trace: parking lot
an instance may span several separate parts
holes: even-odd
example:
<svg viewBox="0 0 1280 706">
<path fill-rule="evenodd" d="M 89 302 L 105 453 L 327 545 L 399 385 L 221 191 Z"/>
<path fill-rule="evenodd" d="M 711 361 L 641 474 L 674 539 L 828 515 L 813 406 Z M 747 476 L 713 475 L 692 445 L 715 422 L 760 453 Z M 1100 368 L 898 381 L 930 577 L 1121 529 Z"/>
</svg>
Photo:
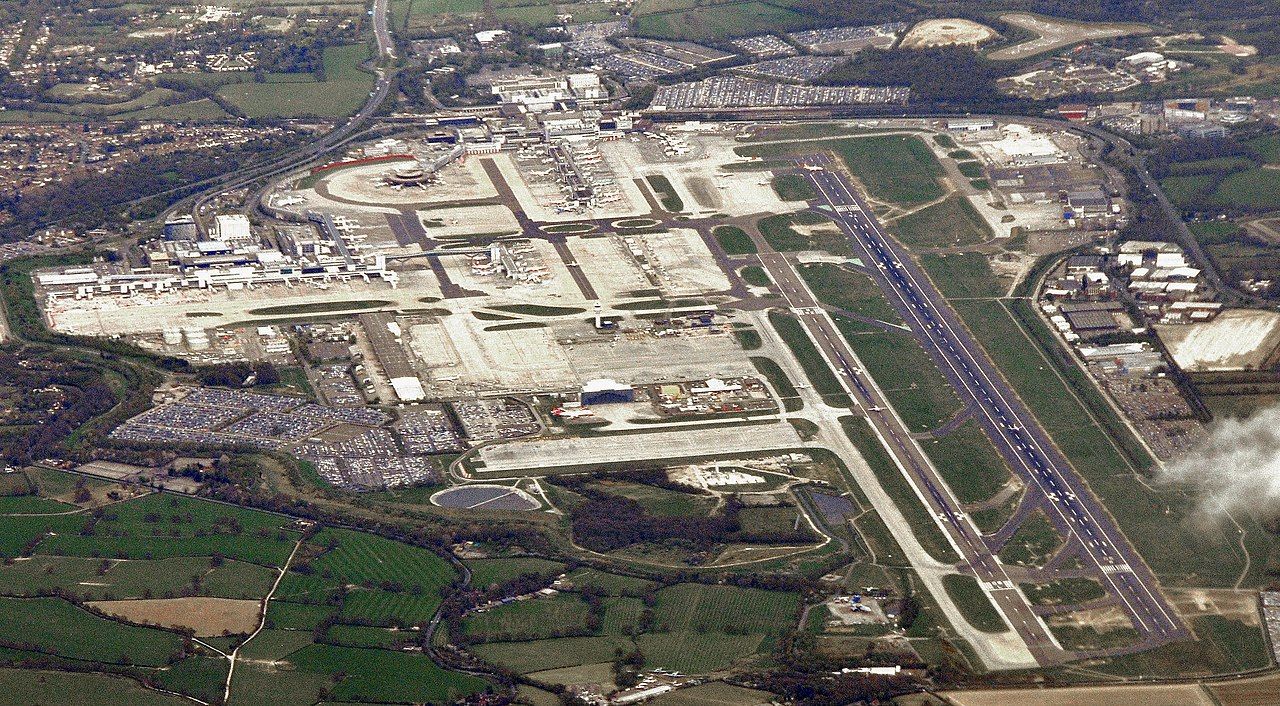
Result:
<svg viewBox="0 0 1280 706">
<path fill-rule="evenodd" d="M 827 106 L 862 104 L 905 103 L 911 94 L 908 87 L 815 87 L 773 83 L 744 78 L 719 76 L 699 81 L 659 87 L 652 101 L 653 107 L 677 110 L 719 108 Z"/>
</svg>

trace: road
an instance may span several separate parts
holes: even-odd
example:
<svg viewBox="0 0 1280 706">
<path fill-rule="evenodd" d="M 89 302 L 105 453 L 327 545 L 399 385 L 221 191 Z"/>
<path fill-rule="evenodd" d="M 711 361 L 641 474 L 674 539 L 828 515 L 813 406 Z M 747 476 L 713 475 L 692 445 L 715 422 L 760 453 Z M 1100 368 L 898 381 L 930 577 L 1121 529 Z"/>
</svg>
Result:
<svg viewBox="0 0 1280 706">
<path fill-rule="evenodd" d="M 1128 615 L 1140 636 L 1142 650 L 1190 636 L 1158 590 L 1155 577 L 1025 405 L 1017 397 L 987 355 L 960 322 L 960 318 L 899 244 L 891 240 L 843 175 L 827 169 L 829 158 L 819 156 L 806 159 L 807 174 L 819 197 L 817 203 L 828 208 L 863 260 L 873 269 L 874 278 L 963 399 L 976 407 L 976 417 L 1002 456 L 1033 490 L 1043 494 L 1050 519 L 1082 547 L 1081 556 Z M 863 372 L 849 363 L 857 358 L 824 312 L 802 316 L 806 327 L 857 394 L 874 426 L 910 473 L 955 544 L 1037 659 L 1062 661 L 1041 621 L 1025 619 L 1031 612 L 1018 590 L 1005 590 L 1005 573 L 943 482 Z M 767 263 L 795 307 L 812 307 L 816 304 L 785 259 L 780 263 Z"/>
</svg>

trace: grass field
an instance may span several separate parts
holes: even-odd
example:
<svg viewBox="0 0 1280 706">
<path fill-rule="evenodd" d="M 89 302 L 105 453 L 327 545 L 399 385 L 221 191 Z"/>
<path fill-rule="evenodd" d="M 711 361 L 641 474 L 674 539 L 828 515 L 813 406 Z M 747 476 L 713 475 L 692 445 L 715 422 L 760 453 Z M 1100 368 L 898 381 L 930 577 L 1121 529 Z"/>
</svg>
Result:
<svg viewBox="0 0 1280 706">
<path fill-rule="evenodd" d="M 772 248 L 780 252 L 792 252 L 808 250 L 823 250 L 835 254 L 847 254 L 851 252 L 849 241 L 845 235 L 832 225 L 827 217 L 810 211 L 805 211 L 792 214 L 778 214 L 762 218 L 757 225 L 761 234 Z M 828 224 L 828 226 L 811 234 L 804 234 L 797 230 L 797 226 L 810 226 Z"/>
<path fill-rule="evenodd" d="M 298 314 L 321 313 L 365 309 L 373 309 L 388 306 L 392 302 L 385 300 L 349 300 L 345 301 L 315 302 L 316 303 L 276 306 L 259 308 L 250 310 L 246 313 L 258 316 L 285 316 Z"/>
<path fill-rule="evenodd" d="M 519 673 L 526 673 L 579 665 L 609 662 L 615 658 L 615 651 L 618 647 L 628 652 L 634 647 L 630 639 L 617 636 L 606 636 L 563 638 L 522 642 L 489 643 L 473 647 L 474 651 L 484 659 L 503 665 Z"/>
<path fill-rule="evenodd" d="M 940 255 L 926 252 L 920 259 L 927 273 L 932 281 L 947 298 L 999 297 L 1004 295 L 1008 287 L 995 276 L 985 255 L 976 253 L 965 253 Z"/>
<path fill-rule="evenodd" d="M 793 627 L 799 607 L 799 595 L 790 593 L 698 584 L 681 584 L 659 590 L 655 609 L 655 634 L 643 635 L 639 643 L 649 663 L 696 674 L 720 668 L 755 651 L 766 637 L 779 635 Z"/>
<path fill-rule="evenodd" d="M 73 659 L 110 663 L 158 666 L 165 664 L 168 659 L 182 650 L 182 639 L 177 633 L 151 628 L 127 625 L 99 617 L 60 599 L 46 598 L 21 599 L 17 598 L 0 598 L 0 639 L 7 644 L 24 644 L 38 651 Z"/>
<path fill-rule="evenodd" d="M 737 226 L 716 226 L 712 232 L 717 241 L 728 255 L 739 255 L 756 254 L 758 250 L 748 234 Z"/>
<path fill-rule="evenodd" d="M 215 567 L 207 557 L 176 557 L 167 559 L 118 561 L 79 557 L 46 556 L 37 554 L 27 561 L 0 566 L 0 593 L 7 595 L 30 596 L 56 588 L 75 594 L 85 600 L 96 600 L 153 597 L 159 598 L 181 596 L 184 592 L 226 598 L 255 598 L 265 595 L 275 578 L 275 571 L 250 563 L 228 560 Z M 200 577 L 198 585 L 192 577 Z"/>
<path fill-rule="evenodd" d="M 684 204 L 667 177 L 660 175 L 653 175 L 646 178 L 651 188 L 665 210 L 669 212 L 678 212 L 684 210 Z"/>
<path fill-rule="evenodd" d="M 924 350 L 909 333 L 898 330 L 885 330 L 836 315 L 835 323 L 871 376 L 883 390 L 888 400 L 910 429 L 915 432 L 932 430 L 946 423 L 962 408 L 961 402 Z"/>
<path fill-rule="evenodd" d="M 753 265 L 742 268 L 740 273 L 744 281 L 749 285 L 762 287 L 766 287 L 772 285 L 772 281 L 763 267 Z"/>
<path fill-rule="evenodd" d="M 991 633 L 999 633 L 1008 631 L 1008 626 L 974 577 L 957 574 L 950 574 L 943 577 L 943 587 L 969 623 L 981 631 Z"/>
<path fill-rule="evenodd" d="M 469 560 L 465 562 L 472 573 L 472 585 L 482 589 L 495 584 L 500 584 L 528 573 L 544 574 L 555 574 L 564 569 L 565 565 L 558 562 L 532 557 L 518 557 Z"/>
<path fill-rule="evenodd" d="M 658 38 L 689 40 L 711 40 L 755 34 L 762 32 L 796 29 L 810 25 L 812 20 L 801 14 L 778 5 L 754 0 L 750 2 L 714 5 L 650 14 L 641 14 L 636 23 L 636 30 L 639 35 Z"/>
<path fill-rule="evenodd" d="M 830 263 L 814 263 L 799 266 L 798 271 L 818 300 L 831 306 L 890 323 L 898 323 L 902 320 L 885 298 L 880 288 L 864 273 L 854 271 L 846 267 Z"/>
<path fill-rule="evenodd" d="M 311 116 L 340 117 L 352 114 L 363 104 L 373 84 L 373 76 L 360 70 L 359 65 L 368 58 L 368 47 L 364 44 L 328 47 L 324 51 L 325 81 L 289 83 L 259 83 L 253 82 L 228 84 L 218 89 L 219 94 L 250 118 Z"/>
<path fill-rule="evenodd" d="M 178 706 L 192 703 L 181 697 L 146 689 L 131 679 L 94 674 L 0 668 L 0 703 L 33 705 L 42 704 L 65 706 L 117 706 L 122 703 L 131 706 Z"/>
<path fill-rule="evenodd" d="M 1043 510 L 1035 510 L 1021 525 L 998 554 L 1003 563 L 1027 566 L 1040 566 L 1057 549 L 1063 544 L 1063 539 L 1044 514 Z"/>
<path fill-rule="evenodd" d="M 153 494 L 115 505 L 96 523 L 92 534 L 84 535 L 78 530 L 89 521 L 83 516 L 72 516 L 76 530 L 49 537 L 38 547 L 41 553 L 75 556 L 97 556 L 115 558 L 157 559 L 184 556 L 209 556 L 216 552 L 226 557 L 268 566 L 280 566 L 286 560 L 298 537 L 297 533 L 280 529 L 286 520 L 276 516 L 168 494 Z"/>
<path fill-rule="evenodd" d="M 610 595 L 641 595 L 654 587 L 654 583 L 645 579 L 604 572 L 596 569 L 582 568 L 569 574 L 567 578 L 577 586 L 598 586 Z"/>
<path fill-rule="evenodd" d="M 809 182 L 804 176 L 797 174 L 784 174 L 774 177 L 771 184 L 780 199 L 787 201 L 807 201 L 817 198 L 817 194 Z"/>
<path fill-rule="evenodd" d="M 648 514 L 663 517 L 690 516 L 703 517 L 710 513 L 714 505 L 714 501 L 711 496 L 674 491 L 645 484 L 614 480 L 600 480 L 589 484 L 593 487 L 610 494 L 622 496 L 638 502 Z"/>
<path fill-rule="evenodd" d="M 1111 659 L 1098 667 L 1098 671 L 1128 677 L 1153 674 L 1191 676 L 1231 673 L 1262 668 L 1268 664 L 1267 645 L 1261 629 L 1219 616 L 1202 616 L 1191 619 L 1191 626 L 1199 640 L 1174 643 L 1139 653 Z M 1274 693 L 1268 699 L 1260 703 L 1274 703 Z"/>
<path fill-rule="evenodd" d="M 849 416 L 841 418 L 842 427 L 875 474 L 881 485 L 910 525 L 913 533 L 924 549 L 937 560 L 946 563 L 956 563 L 961 559 L 934 520 L 933 516 L 918 496 L 876 437 L 865 419 Z"/>
<path fill-rule="evenodd" d="M 327 634 L 329 639 L 344 646 L 374 648 L 392 648 L 399 645 L 413 643 L 418 639 L 419 632 L 393 630 L 384 628 L 349 625 L 335 625 L 330 627 Z"/>
<path fill-rule="evenodd" d="M 776 144 L 739 147 L 736 151 L 743 156 L 759 156 L 766 159 L 820 150 L 832 150 L 842 159 L 848 169 L 863 185 L 872 199 L 905 207 L 916 206 L 940 198 L 945 194 L 938 180 L 945 173 L 931 150 L 919 137 L 899 135 L 871 135 L 867 136 L 796 144 Z"/>
<path fill-rule="evenodd" d="M 464 633 L 474 636 L 502 636 L 504 640 L 536 639 L 554 637 L 557 632 L 584 628 L 589 611 L 588 605 L 575 594 L 560 594 L 553 597 L 546 597 L 510 603 L 493 608 L 485 612 L 470 614 L 464 622 Z"/>
<path fill-rule="evenodd" d="M 364 533 L 338 529 L 326 529 L 312 538 L 311 542 L 321 547 L 332 546 L 327 552 L 312 563 L 321 574 L 346 582 L 365 585 L 379 585 L 389 581 L 409 589 L 418 585 L 424 593 L 433 594 L 456 578 L 457 574 L 447 561 L 428 550 Z"/>
<path fill-rule="evenodd" d="M 340 647 L 328 645 L 312 645 L 292 654 L 287 658 L 298 670 L 323 675 L 346 674 L 344 678 L 332 687 L 331 698 L 335 700 L 404 703 L 449 702 L 484 689 L 488 685 L 483 680 L 470 676 L 441 670 L 427 655 L 386 650 Z"/>
<path fill-rule="evenodd" d="M 421 593 L 385 591 L 374 589 L 352 590 L 343 602 L 341 616 L 343 620 L 367 622 L 377 625 L 397 625 L 406 627 L 428 623 L 440 605 L 441 599 L 437 591 L 425 590 Z"/>
<path fill-rule="evenodd" d="M 976 421 L 970 420 L 952 432 L 939 438 L 921 441 L 921 445 L 961 503 L 975 503 L 987 500 L 993 496 L 1013 478 L 1012 474 Z"/>
<path fill-rule="evenodd" d="M 992 237 L 991 230 L 966 197 L 957 193 L 941 201 L 889 223 L 889 228 L 903 244 L 913 248 L 934 248 L 970 245 L 982 242 Z"/>
<path fill-rule="evenodd" d="M 266 618 L 268 627 L 277 630 L 302 630 L 309 631 L 315 629 L 325 618 L 338 612 L 338 608 L 334 606 L 295 603 L 279 600 L 272 600 L 268 607 Z"/>
</svg>

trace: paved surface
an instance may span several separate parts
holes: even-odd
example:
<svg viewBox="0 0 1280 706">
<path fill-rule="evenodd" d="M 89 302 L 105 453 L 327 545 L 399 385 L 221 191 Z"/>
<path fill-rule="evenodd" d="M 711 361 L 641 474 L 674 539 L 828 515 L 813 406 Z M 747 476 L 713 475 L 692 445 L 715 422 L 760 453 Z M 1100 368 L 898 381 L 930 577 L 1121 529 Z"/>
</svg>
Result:
<svg viewBox="0 0 1280 706">
<path fill-rule="evenodd" d="M 825 169 L 829 159 L 820 155 L 806 160 L 809 178 L 821 198 L 817 202 L 835 212 L 836 220 L 865 262 L 876 264 L 875 279 L 962 398 L 976 402 L 976 416 L 1004 459 L 1034 489 L 1050 501 L 1044 504 L 1051 519 L 1079 540 L 1080 555 L 1129 616 L 1142 642 L 1113 652 L 1132 652 L 1191 637 L 1159 592 L 1155 577 L 1026 407 L 1013 392 L 982 348 L 973 340 L 953 310 L 904 250 L 887 236 L 843 175 Z M 968 564 L 1042 665 L 1082 656 L 1064 653 L 1026 602 L 959 505 L 864 372 L 849 363 L 857 359 L 826 314 L 806 313 L 800 319 L 869 412 L 869 419 L 904 466 Z M 817 306 L 788 261 L 775 254 L 765 263 L 794 307 L 802 310 Z"/>
</svg>

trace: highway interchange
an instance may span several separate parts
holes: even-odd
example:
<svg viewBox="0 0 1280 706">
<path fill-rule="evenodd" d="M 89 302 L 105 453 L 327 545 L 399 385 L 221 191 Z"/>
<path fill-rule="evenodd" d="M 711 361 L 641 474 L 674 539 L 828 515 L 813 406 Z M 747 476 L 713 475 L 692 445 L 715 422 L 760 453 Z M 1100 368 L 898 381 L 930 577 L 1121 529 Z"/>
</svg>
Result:
<svg viewBox="0 0 1280 706">
<path fill-rule="evenodd" d="M 1005 461 L 1018 473 L 1032 493 L 1041 493 L 1045 509 L 1058 530 L 1078 544 L 1080 557 L 1130 618 L 1140 637 L 1139 642 L 1117 651 L 1139 651 L 1190 636 L 1158 590 L 1155 578 L 1031 413 L 1009 387 L 983 349 L 971 337 L 950 306 L 900 245 L 884 234 L 882 228 L 843 175 L 831 169 L 829 157 L 817 155 L 799 161 L 819 197 L 814 203 L 839 225 L 882 290 L 955 389 L 970 406 Z M 769 253 L 759 257 L 808 332 L 866 414 L 869 421 L 964 560 L 962 565 L 979 579 L 998 608 L 1041 665 L 1054 664 L 1084 656 L 1064 651 L 1032 608 L 931 463 L 872 380 L 858 364 L 854 352 L 783 254 Z"/>
</svg>

